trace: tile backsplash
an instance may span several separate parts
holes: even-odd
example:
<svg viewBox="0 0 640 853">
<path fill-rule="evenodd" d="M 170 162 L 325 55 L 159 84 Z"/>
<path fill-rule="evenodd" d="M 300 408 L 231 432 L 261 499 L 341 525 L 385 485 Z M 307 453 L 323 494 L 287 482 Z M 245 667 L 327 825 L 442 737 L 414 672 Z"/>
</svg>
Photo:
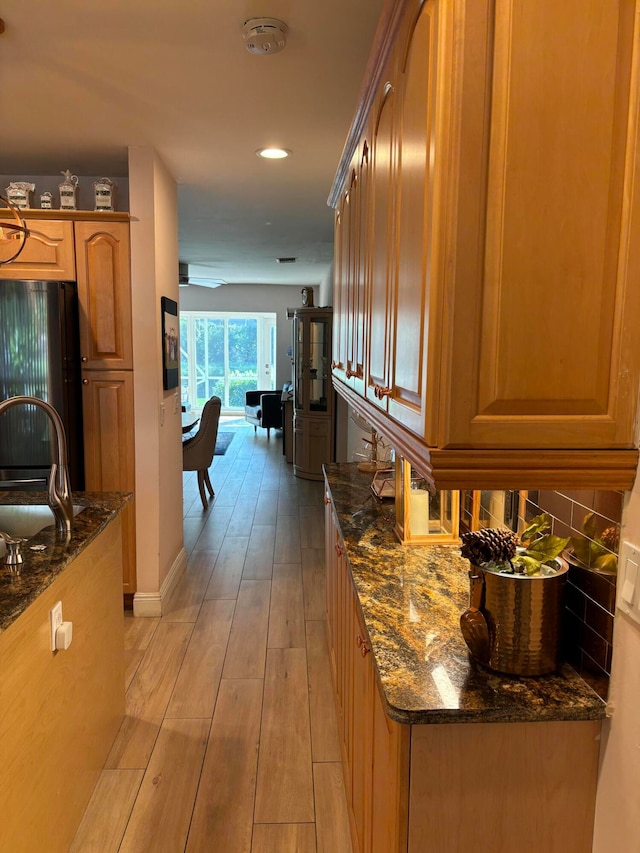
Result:
<svg viewBox="0 0 640 853">
<path fill-rule="evenodd" d="M 475 528 L 506 526 L 520 532 L 530 520 L 543 511 L 552 516 L 552 534 L 574 539 L 583 561 L 571 559 L 565 592 L 565 610 L 563 624 L 563 648 L 565 657 L 602 698 L 606 700 L 611 669 L 613 624 L 615 608 L 616 580 L 615 567 L 619 545 L 623 498 L 623 492 L 591 490 L 541 491 L 526 492 L 510 491 L 464 491 L 461 496 L 461 532 Z"/>
</svg>

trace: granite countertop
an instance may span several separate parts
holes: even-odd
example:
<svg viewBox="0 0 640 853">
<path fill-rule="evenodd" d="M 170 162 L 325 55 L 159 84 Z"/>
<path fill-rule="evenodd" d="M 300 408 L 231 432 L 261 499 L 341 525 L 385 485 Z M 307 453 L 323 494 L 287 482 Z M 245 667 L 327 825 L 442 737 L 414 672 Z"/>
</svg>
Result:
<svg viewBox="0 0 640 853">
<path fill-rule="evenodd" d="M 393 502 L 379 502 L 370 490 L 372 475 L 359 473 L 355 464 L 331 464 L 324 467 L 363 618 L 368 633 L 382 694 L 390 718 L 405 724 L 480 722 L 509 722 L 598 720 L 605 717 L 605 704 L 567 663 L 556 674 L 534 677 L 518 677 L 494 673 L 473 661 L 461 634 L 459 617 L 469 604 L 468 561 L 460 556 L 459 546 L 402 546 L 393 533 L 395 514 Z"/>
<path fill-rule="evenodd" d="M 21 548 L 24 561 L 16 573 L 4 564 L 4 557 L 0 558 L 0 632 L 6 630 L 79 554 L 88 546 L 131 499 L 131 494 L 116 492 L 74 492 L 72 498 L 74 505 L 83 507 L 82 511 L 74 517 L 73 527 L 69 540 L 64 541 L 57 538 L 52 514 L 51 524 L 29 539 Z M 33 492 L 0 491 L 0 505 L 47 505 L 46 493 Z M 31 546 L 46 545 L 45 550 L 32 551 Z"/>
</svg>

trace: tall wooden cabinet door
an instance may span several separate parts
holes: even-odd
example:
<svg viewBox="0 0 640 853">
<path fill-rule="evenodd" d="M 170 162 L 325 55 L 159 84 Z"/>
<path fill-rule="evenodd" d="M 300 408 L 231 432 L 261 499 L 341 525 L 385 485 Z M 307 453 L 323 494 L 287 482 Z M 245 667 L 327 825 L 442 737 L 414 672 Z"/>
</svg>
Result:
<svg viewBox="0 0 640 853">
<path fill-rule="evenodd" d="M 80 306 L 80 327 L 81 355 L 84 368 L 112 369 L 131 369 L 133 365 L 132 346 L 129 228 L 128 223 L 87 222 L 75 223 L 78 287 Z"/>
<path fill-rule="evenodd" d="M 134 491 L 134 420 L 133 373 L 129 371 L 83 371 L 83 406 L 86 491 Z M 135 592 L 135 515 L 133 501 L 123 510 L 123 576 L 125 593 Z"/>
<path fill-rule="evenodd" d="M 451 382 L 456 388 L 441 445 L 596 448 L 633 446 L 633 428 L 640 371 L 637 325 L 640 314 L 640 190 L 638 179 L 638 85 L 639 60 L 638 3 L 615 0 L 594 4 L 587 15 L 581 0 L 547 3 L 504 1 L 494 5 L 495 22 L 485 29 L 492 79 L 486 84 L 485 109 L 491 124 L 485 175 L 473 186 L 461 180 L 458 208 L 462 213 L 486 186 L 486 229 L 476 254 L 485 260 L 474 276 L 456 276 L 455 335 Z M 464 109 L 468 115 L 475 107 L 470 102 Z"/>
<path fill-rule="evenodd" d="M 0 279 L 21 279 L 74 281 L 76 277 L 73 222 L 69 221 L 24 220 L 30 232 L 22 250 L 16 260 L 5 266 L 0 266 Z M 16 224 L 14 219 L 1 219 L 0 228 L 4 224 Z"/>
<path fill-rule="evenodd" d="M 335 228 L 334 262 L 333 315 L 332 358 L 332 376 L 337 380 L 347 384 L 347 363 L 348 359 L 347 344 L 349 324 L 349 288 L 351 237 L 351 196 L 348 188 L 342 195 L 339 207 L 336 213 Z"/>
<path fill-rule="evenodd" d="M 363 139 L 356 154 L 357 171 L 353 191 L 352 253 L 349 298 L 349 311 L 348 358 L 347 369 L 351 379 L 350 386 L 360 395 L 364 395 L 365 306 L 367 291 L 367 281 L 369 268 L 368 239 L 369 208 L 368 199 L 370 176 L 370 149 L 367 140 Z"/>
<path fill-rule="evenodd" d="M 436 127 L 437 4 L 432 0 L 426 0 L 410 33 L 401 75 L 401 100 L 398 135 L 399 139 L 397 199 L 397 275 L 395 287 L 393 340 L 391 350 L 391 388 L 388 399 L 388 411 L 391 416 L 420 437 L 425 436 L 427 401 L 427 370 L 429 358 L 439 355 L 439 343 L 435 338 L 440 319 L 432 323 L 431 340 L 429 330 L 434 219 L 434 158 Z M 433 397 L 432 404 L 437 404 L 436 388 L 430 388 Z"/>
<path fill-rule="evenodd" d="M 370 265 L 367 307 L 367 337 L 365 395 L 370 402 L 385 409 L 390 388 L 389 361 L 392 344 L 393 325 L 391 321 L 393 293 L 395 278 L 394 266 L 395 258 L 393 235 L 394 231 L 394 197 L 396 170 L 395 129 L 395 117 L 397 94 L 394 85 L 388 81 L 374 113 L 372 129 L 372 156 L 369 187 L 370 219 L 369 261 Z"/>
<path fill-rule="evenodd" d="M 373 768 L 372 763 L 373 692 L 374 684 L 374 674 L 367 634 L 363 626 L 355 596 L 352 592 L 353 626 L 353 633 L 350 639 L 353 655 L 352 682 L 352 807 L 356 833 L 361 853 L 368 853 L 371 848 L 371 793 Z"/>
<path fill-rule="evenodd" d="M 372 688 L 373 721 L 372 744 L 373 766 L 371 797 L 371 853 L 399 853 L 407 850 L 408 804 L 410 737 L 410 727 L 396 723 L 387 716 L 377 684 Z"/>
</svg>

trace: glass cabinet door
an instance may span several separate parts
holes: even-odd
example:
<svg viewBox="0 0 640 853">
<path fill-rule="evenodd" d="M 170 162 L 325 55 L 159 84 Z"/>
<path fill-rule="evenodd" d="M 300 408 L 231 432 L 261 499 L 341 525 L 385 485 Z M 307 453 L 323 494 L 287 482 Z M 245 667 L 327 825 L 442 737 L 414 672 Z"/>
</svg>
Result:
<svg viewBox="0 0 640 853">
<path fill-rule="evenodd" d="M 294 343 L 295 347 L 295 409 L 300 410 L 305 409 L 305 366 L 306 362 L 305 345 L 305 324 L 303 319 L 295 317 L 295 339 Z"/>
<path fill-rule="evenodd" d="M 328 372 L 328 343 L 329 339 L 328 320 L 323 318 L 321 319 L 310 319 L 309 328 L 309 357 L 308 361 L 309 367 L 309 410 L 315 412 L 326 412 L 328 404 L 328 389 L 327 384 L 329 379 Z"/>
</svg>

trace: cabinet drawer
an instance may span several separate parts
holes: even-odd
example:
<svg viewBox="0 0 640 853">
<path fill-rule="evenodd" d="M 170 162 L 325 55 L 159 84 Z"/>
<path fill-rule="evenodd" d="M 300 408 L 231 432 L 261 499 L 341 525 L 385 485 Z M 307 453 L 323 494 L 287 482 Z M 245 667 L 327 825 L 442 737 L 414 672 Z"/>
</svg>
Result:
<svg viewBox="0 0 640 853">
<path fill-rule="evenodd" d="M 75 280 L 76 276 L 73 223 L 65 221 L 26 220 L 30 233 L 21 253 L 15 261 L 5 266 L 0 267 L 0 279 L 68 280 Z M 16 224 L 14 219 L 1 219 L 0 224 Z"/>
</svg>

